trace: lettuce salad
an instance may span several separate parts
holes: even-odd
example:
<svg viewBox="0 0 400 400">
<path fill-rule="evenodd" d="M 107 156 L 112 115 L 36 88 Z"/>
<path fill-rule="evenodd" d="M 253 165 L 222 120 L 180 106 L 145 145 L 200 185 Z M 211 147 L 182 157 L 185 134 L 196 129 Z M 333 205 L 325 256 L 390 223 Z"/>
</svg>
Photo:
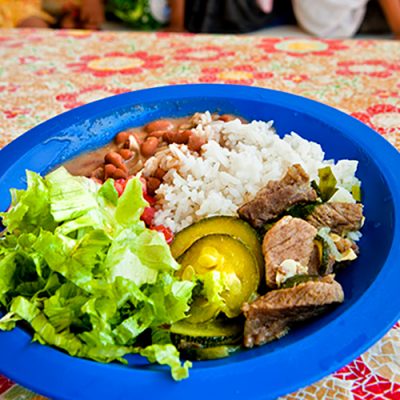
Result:
<svg viewBox="0 0 400 400">
<path fill-rule="evenodd" d="M 11 190 L 12 204 L 8 211 L 0 214 L 5 228 L 0 237 L 0 309 L 7 311 L 0 319 L 0 330 L 12 330 L 18 321 L 24 321 L 34 333 L 33 340 L 62 350 L 71 355 L 103 362 L 119 361 L 125 363 L 124 355 L 133 353 L 142 355 L 150 361 L 170 366 L 172 377 L 176 380 L 187 378 L 190 362 L 180 363 L 178 349 L 171 343 L 168 330 L 163 328 L 185 317 L 190 305 L 194 283 L 177 279 L 174 272 L 180 267 L 172 256 L 162 234 L 146 228 L 140 217 L 147 204 L 142 195 L 142 185 L 136 178 L 129 181 L 120 198 L 111 179 L 101 185 L 88 178 L 71 176 L 64 168 L 59 168 L 44 178 L 33 172 L 27 172 L 27 190 Z"/>
</svg>

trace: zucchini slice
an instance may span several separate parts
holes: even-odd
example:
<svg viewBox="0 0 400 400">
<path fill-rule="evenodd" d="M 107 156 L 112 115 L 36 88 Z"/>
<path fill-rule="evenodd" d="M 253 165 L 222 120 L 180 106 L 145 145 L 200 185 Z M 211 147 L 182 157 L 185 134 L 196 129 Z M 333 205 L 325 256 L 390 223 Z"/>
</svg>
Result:
<svg viewBox="0 0 400 400">
<path fill-rule="evenodd" d="M 335 244 L 334 244 L 333 240 L 330 240 L 331 243 L 328 242 L 329 237 L 319 235 L 318 233 L 314 241 L 318 248 L 320 260 L 319 274 L 323 276 L 333 272 L 333 267 L 335 263 L 335 255 L 336 254 L 340 254 L 336 248 Z M 335 250 L 335 254 L 331 254 L 334 252 Z"/>
<path fill-rule="evenodd" d="M 212 271 L 219 272 L 224 283 L 223 290 L 219 294 L 225 304 L 222 309 L 220 304 L 215 310 L 215 304 L 207 302 L 201 305 L 201 310 L 197 309 L 200 305 L 195 302 L 192 305 L 190 314 L 197 316 L 196 320 L 191 322 L 202 322 L 210 319 L 217 315 L 220 311 L 224 312 L 227 317 L 233 318 L 241 314 L 241 308 L 242 304 L 248 301 L 257 290 L 260 282 L 259 272 L 256 259 L 251 251 L 239 240 L 233 238 L 232 236 L 224 234 L 213 234 L 202 237 L 194 243 L 189 248 L 180 258 L 181 268 L 177 273 L 181 278 L 185 276 L 186 269 L 194 270 L 196 274 L 200 276 Z M 200 313 L 202 318 L 198 318 Z"/>
<path fill-rule="evenodd" d="M 210 360 L 224 358 L 228 357 L 241 348 L 239 345 L 233 346 L 235 345 L 223 345 L 219 346 L 206 348 L 188 348 L 181 350 L 181 353 L 184 358 L 191 360 Z"/>
<path fill-rule="evenodd" d="M 177 259 L 196 241 L 204 236 L 212 234 L 226 234 L 231 236 L 236 239 L 241 240 L 250 250 L 255 256 L 259 270 L 260 278 L 262 281 L 264 270 L 264 260 L 260 243 L 258 239 L 256 231 L 246 222 L 236 217 L 228 216 L 215 216 L 200 220 L 200 221 L 189 226 L 177 233 L 171 245 L 171 252 L 175 259 Z"/>
<path fill-rule="evenodd" d="M 179 349 L 202 349 L 221 346 L 238 344 L 242 340 L 243 330 L 243 325 L 236 320 L 232 321 L 226 320 L 215 320 L 201 324 L 193 324 L 184 320 L 172 325 L 170 329 L 172 341 Z"/>
<path fill-rule="evenodd" d="M 300 275 L 295 275 L 289 278 L 283 283 L 282 288 L 283 289 L 291 288 L 303 283 L 310 281 L 314 281 L 318 280 L 318 276 L 302 274 L 298 274 Z"/>
</svg>

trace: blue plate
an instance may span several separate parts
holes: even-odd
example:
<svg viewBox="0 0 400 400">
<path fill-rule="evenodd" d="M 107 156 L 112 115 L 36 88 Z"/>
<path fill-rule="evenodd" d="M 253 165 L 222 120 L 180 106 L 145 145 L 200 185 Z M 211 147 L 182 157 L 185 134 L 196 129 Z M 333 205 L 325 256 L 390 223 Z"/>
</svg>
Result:
<svg viewBox="0 0 400 400">
<path fill-rule="evenodd" d="M 307 139 L 320 142 L 328 158 L 346 158 L 359 160 L 358 178 L 362 179 L 366 220 L 360 245 L 361 255 L 353 265 L 337 276 L 344 288 L 346 301 L 330 313 L 295 329 L 283 339 L 256 349 L 248 350 L 223 360 L 195 362 L 188 380 L 177 383 L 172 380 L 164 367 L 149 365 L 132 356 L 130 367 L 114 364 L 107 365 L 71 357 L 50 347 L 30 343 L 32 337 L 21 328 L 0 334 L 0 372 L 35 391 L 54 398 L 67 399 L 125 399 L 140 396 L 147 399 L 241 399 L 245 398 L 260 399 L 274 398 L 312 383 L 342 367 L 373 345 L 400 318 L 400 297 L 398 293 L 400 270 L 398 263 L 400 256 L 400 155 L 394 148 L 376 133 L 358 121 L 332 108 L 294 95 L 252 87 L 221 85 L 185 85 L 151 89 L 116 96 L 78 108 L 50 120 L 26 133 L 6 147 L 0 153 L 0 209 L 7 209 L 10 200 L 8 190 L 12 187 L 25 187 L 25 169 L 45 173 L 62 162 L 80 153 L 107 144 L 117 132 L 162 117 L 177 117 L 207 110 L 240 115 L 247 119 L 274 120 L 279 133 L 284 134 L 293 130 Z"/>
</svg>

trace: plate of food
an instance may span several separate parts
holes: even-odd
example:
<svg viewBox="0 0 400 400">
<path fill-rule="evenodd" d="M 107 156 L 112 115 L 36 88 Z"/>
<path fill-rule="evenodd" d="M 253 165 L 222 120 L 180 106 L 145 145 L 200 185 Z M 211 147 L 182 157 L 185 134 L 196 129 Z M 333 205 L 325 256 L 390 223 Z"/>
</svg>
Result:
<svg viewBox="0 0 400 400">
<path fill-rule="evenodd" d="M 400 229 L 400 157 L 397 151 L 374 131 L 338 110 L 298 96 L 260 88 L 231 85 L 181 85 L 137 91 L 100 100 L 55 117 L 19 137 L 0 152 L 0 204 L 3 228 L 0 243 L 0 373 L 45 396 L 63 399 L 125 398 L 139 394 L 151 399 L 205 398 L 274 398 L 313 383 L 350 362 L 380 339 L 400 317 L 400 301 L 397 294 Z"/>
</svg>

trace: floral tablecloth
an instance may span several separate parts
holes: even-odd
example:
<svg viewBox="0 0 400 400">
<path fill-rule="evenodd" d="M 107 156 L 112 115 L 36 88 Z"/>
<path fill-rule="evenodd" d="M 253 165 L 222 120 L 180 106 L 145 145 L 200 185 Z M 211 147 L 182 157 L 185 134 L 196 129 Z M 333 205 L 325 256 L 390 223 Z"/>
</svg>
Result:
<svg viewBox="0 0 400 400">
<path fill-rule="evenodd" d="M 144 34 L 128 32 L 94 32 L 74 31 L 0 30 L 0 148 L 35 125 L 64 111 L 103 97 L 147 87 L 185 83 L 218 82 L 261 86 L 299 94 L 326 103 L 354 116 L 373 128 L 400 150 L 400 42 L 363 40 L 324 40 L 251 36 L 197 36 L 186 34 L 177 35 L 165 33 Z M 283 399 L 393 399 L 400 400 L 400 324 L 397 324 L 389 333 L 362 356 L 332 375 L 309 387 L 287 396 Z M 0 399 L 43 399 L 0 376 Z"/>
</svg>

